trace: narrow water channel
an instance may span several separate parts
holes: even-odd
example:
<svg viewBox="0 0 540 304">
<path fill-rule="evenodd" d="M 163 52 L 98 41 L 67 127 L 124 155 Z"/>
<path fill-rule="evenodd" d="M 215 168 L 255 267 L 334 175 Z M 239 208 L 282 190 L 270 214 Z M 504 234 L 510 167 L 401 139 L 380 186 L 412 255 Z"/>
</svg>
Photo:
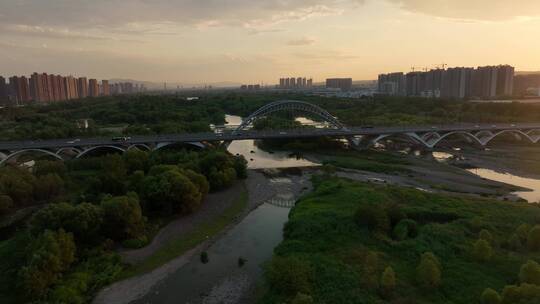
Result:
<svg viewBox="0 0 540 304">
<path fill-rule="evenodd" d="M 263 204 L 253 211 L 238 224 L 230 230 L 207 250 L 209 260 L 207 264 L 202 263 L 199 255 L 194 256 L 187 264 L 158 284 L 143 298 L 133 303 L 161 303 L 165 304 L 198 303 L 239 303 L 250 289 L 252 289 L 262 276 L 264 263 L 272 257 L 274 247 L 282 241 L 282 229 L 287 220 L 290 209 L 267 204 Z M 239 258 L 247 259 L 243 266 L 239 266 Z"/>
</svg>

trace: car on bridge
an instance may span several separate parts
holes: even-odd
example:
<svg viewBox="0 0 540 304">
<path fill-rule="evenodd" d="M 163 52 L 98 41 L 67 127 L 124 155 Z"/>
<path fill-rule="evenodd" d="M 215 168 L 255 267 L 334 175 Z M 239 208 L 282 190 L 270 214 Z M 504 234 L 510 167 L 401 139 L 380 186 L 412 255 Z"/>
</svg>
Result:
<svg viewBox="0 0 540 304">
<path fill-rule="evenodd" d="M 110 140 L 117 142 L 120 142 L 127 141 L 131 140 L 131 137 L 114 137 Z"/>
</svg>

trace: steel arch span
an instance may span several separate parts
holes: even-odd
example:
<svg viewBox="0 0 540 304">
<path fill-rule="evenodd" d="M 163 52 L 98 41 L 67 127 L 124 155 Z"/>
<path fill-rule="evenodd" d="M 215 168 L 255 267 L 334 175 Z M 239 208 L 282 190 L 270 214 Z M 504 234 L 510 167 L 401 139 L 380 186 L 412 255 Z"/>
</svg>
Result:
<svg viewBox="0 0 540 304">
<path fill-rule="evenodd" d="M 341 130 L 346 130 L 348 129 L 333 116 L 325 110 L 313 104 L 301 101 L 289 100 L 283 100 L 270 103 L 260 108 L 247 117 L 235 131 L 236 132 L 247 129 L 256 119 L 275 112 L 284 111 L 289 111 L 293 110 L 308 113 L 318 117 L 329 124 L 336 129 Z"/>
</svg>

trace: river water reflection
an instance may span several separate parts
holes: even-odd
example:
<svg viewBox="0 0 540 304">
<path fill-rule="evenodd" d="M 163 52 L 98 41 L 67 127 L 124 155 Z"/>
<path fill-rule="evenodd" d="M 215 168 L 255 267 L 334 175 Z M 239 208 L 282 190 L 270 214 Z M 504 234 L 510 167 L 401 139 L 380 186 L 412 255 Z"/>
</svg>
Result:
<svg viewBox="0 0 540 304">
<path fill-rule="evenodd" d="M 497 172 L 493 170 L 482 168 L 478 168 L 474 169 L 468 169 L 468 171 L 477 175 L 484 178 L 513 185 L 530 189 L 533 191 L 519 191 L 513 193 L 520 197 L 532 203 L 540 202 L 540 180 L 518 176 L 507 173 L 503 173 Z"/>
<path fill-rule="evenodd" d="M 516 186 L 531 189 L 531 191 L 520 191 L 514 192 L 514 194 L 532 203 L 540 202 L 540 180 L 538 179 L 528 178 L 511 174 L 507 172 L 500 172 L 485 168 L 475 168 L 466 170 L 483 178 Z M 454 157 L 454 154 L 447 152 L 433 151 L 432 156 L 438 161 L 445 162 Z"/>
<path fill-rule="evenodd" d="M 318 164 L 299 157 L 290 155 L 290 152 L 282 151 L 267 152 L 258 148 L 254 140 L 238 140 L 231 143 L 228 148 L 228 151 L 235 155 L 238 154 L 243 155 L 248 162 L 248 168 L 256 169 L 261 168 L 275 168 L 298 167 L 313 166 Z M 226 115 L 226 125 L 237 125 L 241 124 L 242 120 L 241 116 Z M 305 118 L 301 122 L 308 122 Z"/>
</svg>

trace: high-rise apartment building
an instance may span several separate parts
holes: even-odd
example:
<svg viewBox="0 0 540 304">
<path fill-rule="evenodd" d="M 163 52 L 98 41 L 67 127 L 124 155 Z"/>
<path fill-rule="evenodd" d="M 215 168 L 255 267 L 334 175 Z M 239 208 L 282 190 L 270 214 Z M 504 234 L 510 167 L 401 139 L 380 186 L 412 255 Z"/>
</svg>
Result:
<svg viewBox="0 0 540 304">
<path fill-rule="evenodd" d="M 404 86 L 404 91 L 400 90 L 400 73 L 384 74 L 379 75 L 378 84 L 378 89 L 380 93 L 390 95 L 427 97 L 436 98 L 460 99 L 469 98 L 492 98 L 504 96 L 510 96 L 513 94 L 514 78 L 514 68 L 507 65 L 490 66 L 474 68 L 460 67 L 444 69 L 435 69 L 424 72 L 410 72 L 405 75 Z"/>
<path fill-rule="evenodd" d="M 13 76 L 9 78 L 9 80 L 10 86 L 14 96 L 14 98 L 17 104 L 24 104 L 28 103 L 31 99 L 30 90 L 28 79 L 24 76 L 19 77 L 17 76 Z"/>
<path fill-rule="evenodd" d="M 66 94 L 66 99 L 68 100 L 77 99 L 79 98 L 78 89 L 77 79 L 72 76 L 66 76 L 68 77 L 64 77 L 64 86 Z"/>
<path fill-rule="evenodd" d="M 312 81 L 304 77 L 290 77 L 286 78 L 280 78 L 279 81 L 279 88 L 284 89 L 301 89 L 308 88 L 312 86 Z"/>
<path fill-rule="evenodd" d="M 511 66 L 507 65 L 503 65 L 496 67 L 498 68 L 497 83 L 497 96 L 510 96 L 513 94 L 514 80 L 515 68 Z"/>
<path fill-rule="evenodd" d="M 30 90 L 30 94 L 32 99 L 37 102 L 47 102 L 52 101 L 50 92 L 52 89 L 51 84 L 49 84 L 49 78 L 47 74 L 43 73 L 44 74 L 33 73 L 30 78 L 29 82 Z"/>
<path fill-rule="evenodd" d="M 101 91 L 102 95 L 105 96 L 110 96 L 110 86 L 108 80 L 102 80 Z"/>
<path fill-rule="evenodd" d="M 405 75 L 399 71 L 398 73 L 382 74 L 378 76 L 378 89 L 379 93 L 387 95 L 396 96 L 403 96 L 406 94 L 405 83 Z"/>
<path fill-rule="evenodd" d="M 92 97 L 98 97 L 99 95 L 99 90 L 98 83 L 96 79 L 89 79 L 89 96 Z"/>
<path fill-rule="evenodd" d="M 88 81 L 86 77 L 79 77 L 77 81 L 78 85 L 78 92 L 79 98 L 85 98 L 89 96 L 88 85 Z"/>
<path fill-rule="evenodd" d="M 351 90 L 352 86 L 352 78 L 328 78 L 330 79 L 326 79 L 326 88 L 340 89 L 343 91 L 347 91 Z"/>
<path fill-rule="evenodd" d="M 8 87 L 6 81 L 6 80 L 4 77 L 0 76 L 0 102 L 6 102 L 8 99 Z"/>
</svg>

